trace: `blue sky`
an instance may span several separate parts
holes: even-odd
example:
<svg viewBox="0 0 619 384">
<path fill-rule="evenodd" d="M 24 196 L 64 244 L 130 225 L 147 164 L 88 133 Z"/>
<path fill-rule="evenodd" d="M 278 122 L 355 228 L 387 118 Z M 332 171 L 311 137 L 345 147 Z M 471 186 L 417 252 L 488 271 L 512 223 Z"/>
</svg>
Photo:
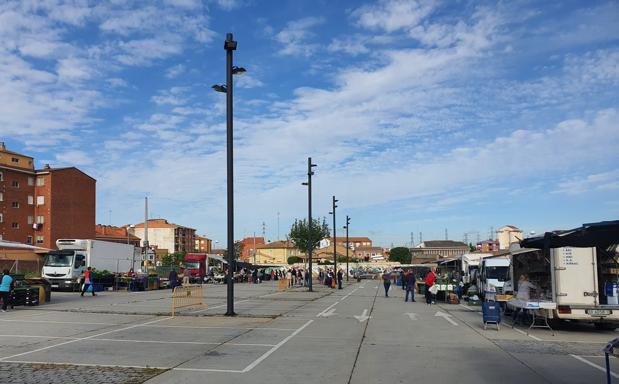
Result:
<svg viewBox="0 0 619 384">
<path fill-rule="evenodd" d="M 447 227 L 450 239 L 487 238 L 490 228 L 513 223 L 528 232 L 575 227 L 587 222 L 619 218 L 619 8 L 618 2 L 334 1 L 182 0 L 131 2 L 47 1 L 5 1 L 0 4 L 0 137 L 10 149 L 36 157 L 38 167 L 75 165 L 97 179 L 97 223 L 119 225 L 143 221 L 143 196 L 149 196 L 151 216 L 190 226 L 224 245 L 226 236 L 225 95 L 213 92 L 210 87 L 225 80 L 224 34 L 232 31 L 238 44 L 234 62 L 249 72 L 235 79 L 235 169 L 236 239 L 260 232 L 265 221 L 268 240 L 278 237 L 283 238 L 293 220 L 306 216 L 305 172 L 308 155 L 318 164 L 314 181 L 314 216 L 328 216 L 332 194 L 339 198 L 338 227 L 351 215 L 351 235 L 371 237 L 379 246 L 402 245 L 423 232 L 423 239 L 442 239 Z"/>
</svg>

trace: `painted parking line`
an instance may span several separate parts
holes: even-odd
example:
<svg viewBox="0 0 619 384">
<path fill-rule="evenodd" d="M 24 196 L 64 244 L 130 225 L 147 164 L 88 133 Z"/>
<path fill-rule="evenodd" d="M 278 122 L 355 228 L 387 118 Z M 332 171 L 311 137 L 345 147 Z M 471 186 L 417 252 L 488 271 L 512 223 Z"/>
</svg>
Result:
<svg viewBox="0 0 619 384">
<path fill-rule="evenodd" d="M 210 309 L 214 309 L 218 308 L 225 307 L 227 306 L 227 302 L 226 304 L 223 304 L 211 307 L 209 305 L 209 307 L 204 309 L 186 312 L 183 313 L 186 313 L 191 314 L 198 313 L 210 310 Z M 250 301 L 250 299 L 247 299 L 243 300 L 235 301 L 235 305 L 238 304 L 245 302 Z"/>
<path fill-rule="evenodd" d="M 80 322 L 70 321 L 53 321 L 37 320 L 15 319 L 0 319 L 0 322 L 11 322 L 30 323 L 34 323 L 57 324 L 67 324 L 90 325 L 100 325 L 109 326 L 122 325 L 124 324 L 110 323 L 92 322 L 84 321 Z"/>
<path fill-rule="evenodd" d="M 195 326 L 173 325 L 152 325 L 138 325 L 139 327 L 154 328 L 174 328 L 197 329 L 222 329 L 245 330 L 262 330 L 285 331 L 293 331 L 297 328 L 286 328 L 264 327 L 235 327 L 229 326 L 231 327 L 223 326 Z"/>
<path fill-rule="evenodd" d="M 572 357 L 596 369 L 605 373 L 606 373 L 606 368 L 597 364 L 594 363 L 578 355 L 570 354 Z M 619 375 L 616 374 L 612 372 L 609 373 L 615 378 L 619 378 Z"/>
<path fill-rule="evenodd" d="M 172 319 L 172 317 L 166 317 L 158 319 L 145 323 L 141 324 L 135 324 L 131 326 L 126 327 L 101 333 L 93 335 L 87 337 L 79 338 L 48 346 L 25 352 L 1 358 L 0 357 L 0 361 L 6 361 L 17 357 L 26 355 L 42 351 L 61 346 L 73 343 L 84 340 L 89 340 L 101 336 L 117 332 L 119 332 L 135 328 L 141 325 L 145 325 L 167 320 Z"/>
</svg>

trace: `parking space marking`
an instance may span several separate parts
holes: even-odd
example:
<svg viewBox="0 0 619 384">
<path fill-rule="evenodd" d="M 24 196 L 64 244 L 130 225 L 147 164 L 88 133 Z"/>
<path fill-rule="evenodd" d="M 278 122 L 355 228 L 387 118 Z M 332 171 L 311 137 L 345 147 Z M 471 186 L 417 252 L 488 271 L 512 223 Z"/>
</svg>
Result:
<svg viewBox="0 0 619 384">
<path fill-rule="evenodd" d="M 570 355 L 570 356 L 596 369 L 605 373 L 606 373 L 606 368 L 604 367 L 589 361 L 582 357 L 577 355 L 571 354 Z M 619 378 L 619 375 L 616 374 L 612 372 L 609 373 L 615 378 Z"/>
<path fill-rule="evenodd" d="M 287 337 L 281 341 L 253 362 L 243 369 L 243 373 L 249 372 L 251 370 L 267 358 L 290 340 L 313 322 L 315 320 L 309 320 L 302 326 L 295 331 Z"/>
<path fill-rule="evenodd" d="M 108 325 L 106 326 L 122 325 L 122 323 L 118 324 L 114 323 L 110 323 L 88 322 L 82 322 L 60 321 L 52 321 L 36 320 L 14 319 L 0 319 L 0 322 L 11 322 L 30 323 L 34 323 L 57 324 L 68 324 L 91 325 Z"/>
<path fill-rule="evenodd" d="M 470 308 L 469 307 L 464 305 L 465 304 L 460 304 L 458 305 L 470 311 L 474 311 L 474 309 Z"/>
<path fill-rule="evenodd" d="M 325 313 L 335 306 L 340 302 L 338 301 L 333 303 L 324 310 L 316 315 L 316 317 L 320 317 Z"/>
<path fill-rule="evenodd" d="M 139 327 L 154 328 L 175 328 L 198 329 L 218 329 L 251 330 L 263 330 L 286 331 L 293 331 L 297 328 L 282 328 L 260 327 L 237 327 L 215 326 L 194 326 L 172 325 L 138 325 Z"/>
<path fill-rule="evenodd" d="M 114 368 L 124 368 L 147 369 L 154 369 L 167 370 L 173 367 L 148 366 L 126 365 L 119 365 L 115 364 L 111 365 L 105 364 L 74 363 L 75 362 L 54 362 L 40 361 L 18 360 L 7 360 L 2 362 L 11 363 L 36 364 L 47 365 L 77 366 L 97 367 Z"/>
<path fill-rule="evenodd" d="M 521 330 L 515 327 L 511 329 L 515 330 L 517 332 L 527 336 L 537 341 L 543 341 L 543 340 L 537 337 L 530 334 L 527 334 L 527 332 Z"/>
<path fill-rule="evenodd" d="M 64 342 L 53 345 L 40 348 L 34 350 L 21 353 L 1 358 L 0 357 L 0 361 L 6 361 L 13 358 L 30 354 L 69 344 L 79 341 L 92 339 L 100 336 L 108 334 L 122 331 L 135 328 L 141 324 L 134 324 L 134 325 L 122 328 L 101 333 L 82 338 L 78 338 Z M 167 320 L 172 319 L 172 317 L 167 317 L 158 319 L 142 324 L 141 325 L 149 324 Z"/>
</svg>

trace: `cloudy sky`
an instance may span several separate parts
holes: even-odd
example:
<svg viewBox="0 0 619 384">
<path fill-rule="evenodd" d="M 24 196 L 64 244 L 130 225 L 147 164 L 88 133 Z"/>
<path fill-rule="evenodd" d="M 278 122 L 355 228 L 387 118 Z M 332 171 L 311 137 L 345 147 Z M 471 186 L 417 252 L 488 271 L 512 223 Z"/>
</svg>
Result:
<svg viewBox="0 0 619 384">
<path fill-rule="evenodd" d="M 619 219 L 619 8 L 617 1 L 514 1 L 496 2 L 462 1 L 210 0 L 128 1 L 21 1 L 0 1 L 0 139 L 12 150 L 36 157 L 37 166 L 76 166 L 97 179 L 97 223 L 119 225 L 142 221 L 144 196 L 149 196 L 151 216 L 190 226 L 224 245 L 226 229 L 225 94 L 212 92 L 211 85 L 225 81 L 225 33 L 232 32 L 238 43 L 234 64 L 245 67 L 248 73 L 235 79 L 235 172 L 236 238 L 261 232 L 265 222 L 267 239 L 283 238 L 293 220 L 306 216 L 306 168 L 308 155 L 318 164 L 314 180 L 314 215 L 328 217 L 332 194 L 338 198 L 338 228 L 351 215 L 351 235 L 371 237 L 378 245 L 407 244 L 413 231 L 416 240 L 442 239 L 446 228 L 454 240 L 488 238 L 490 229 L 513 223 L 527 232 L 576 227 L 586 222 Z"/>
</svg>

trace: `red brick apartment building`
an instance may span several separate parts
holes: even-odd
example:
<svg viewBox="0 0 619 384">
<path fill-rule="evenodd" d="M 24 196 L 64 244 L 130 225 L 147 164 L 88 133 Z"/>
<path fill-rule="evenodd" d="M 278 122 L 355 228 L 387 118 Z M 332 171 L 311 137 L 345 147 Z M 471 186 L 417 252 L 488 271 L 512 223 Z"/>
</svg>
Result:
<svg viewBox="0 0 619 384">
<path fill-rule="evenodd" d="M 0 239 L 36 245 L 47 248 L 55 248 L 55 241 L 60 238 L 95 238 L 95 214 L 96 180 L 74 167 L 60 168 L 50 168 L 48 164 L 44 169 L 34 170 L 34 158 L 6 150 L 4 143 L 0 143 Z"/>
</svg>

